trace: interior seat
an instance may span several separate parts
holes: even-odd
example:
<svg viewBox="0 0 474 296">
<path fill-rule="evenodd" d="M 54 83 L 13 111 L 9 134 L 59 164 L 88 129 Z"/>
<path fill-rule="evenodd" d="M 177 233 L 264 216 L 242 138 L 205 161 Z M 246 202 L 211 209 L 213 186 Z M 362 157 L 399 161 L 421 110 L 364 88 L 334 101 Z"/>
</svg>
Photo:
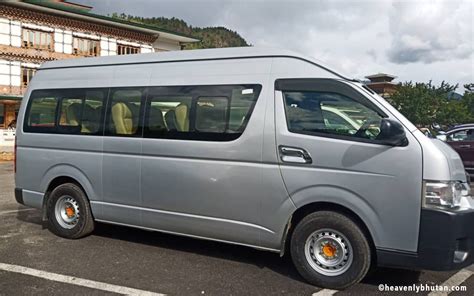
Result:
<svg viewBox="0 0 474 296">
<path fill-rule="evenodd" d="M 177 131 L 176 117 L 175 112 L 174 110 L 170 110 L 168 111 L 167 111 L 164 117 L 167 128 L 170 131 Z"/>
<path fill-rule="evenodd" d="M 133 122 L 133 116 L 132 112 L 125 102 L 117 102 L 112 108 L 112 117 L 115 128 L 116 134 L 123 134 L 127 135 L 132 134 L 134 129 Z"/>
<path fill-rule="evenodd" d="M 82 105 L 78 103 L 71 103 L 66 109 L 66 124 L 69 126 L 79 126 L 79 120 L 81 113 L 81 109 Z"/>
<path fill-rule="evenodd" d="M 187 105 L 183 103 L 182 103 L 175 107 L 176 126 L 178 131 L 189 131 L 189 109 Z"/>
<path fill-rule="evenodd" d="M 140 105 L 137 105 L 133 103 L 126 104 L 129 108 L 132 114 L 132 133 L 135 134 L 139 125 L 139 119 L 140 109 Z"/>
<path fill-rule="evenodd" d="M 84 106 L 84 108 L 82 120 L 82 125 L 81 132 L 86 133 L 95 133 L 98 131 L 99 127 L 100 113 L 98 113 L 96 109 L 86 103 Z"/>
<path fill-rule="evenodd" d="M 159 133 L 167 130 L 165 123 L 164 117 L 161 109 L 153 107 L 150 108 L 150 109 L 148 121 L 148 128 L 150 132 L 155 133 Z"/>
</svg>

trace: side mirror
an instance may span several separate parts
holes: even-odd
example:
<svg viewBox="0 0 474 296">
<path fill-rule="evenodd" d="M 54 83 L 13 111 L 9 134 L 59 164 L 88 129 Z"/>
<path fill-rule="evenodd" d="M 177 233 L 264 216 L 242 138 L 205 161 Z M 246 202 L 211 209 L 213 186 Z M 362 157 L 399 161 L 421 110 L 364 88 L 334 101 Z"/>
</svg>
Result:
<svg viewBox="0 0 474 296">
<path fill-rule="evenodd" d="M 441 126 L 437 123 L 432 123 L 431 128 L 434 130 L 439 131 L 441 130 Z"/>
<path fill-rule="evenodd" d="M 385 144 L 392 146 L 406 146 L 408 143 L 404 127 L 397 121 L 392 119 L 387 118 L 383 118 L 380 123 L 380 132 L 376 139 Z"/>
</svg>

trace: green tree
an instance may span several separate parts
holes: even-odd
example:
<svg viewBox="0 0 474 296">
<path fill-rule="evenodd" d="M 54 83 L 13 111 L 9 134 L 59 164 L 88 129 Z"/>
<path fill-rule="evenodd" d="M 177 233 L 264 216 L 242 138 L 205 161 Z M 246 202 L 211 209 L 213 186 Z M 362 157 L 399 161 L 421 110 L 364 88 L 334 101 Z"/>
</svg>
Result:
<svg viewBox="0 0 474 296">
<path fill-rule="evenodd" d="M 240 36 L 237 32 L 228 29 L 224 27 L 209 27 L 203 28 L 190 26 L 183 20 L 174 17 L 170 18 L 160 17 L 152 17 L 150 18 L 133 16 L 124 14 L 113 13 L 111 17 L 156 27 L 163 30 L 173 31 L 174 32 L 195 37 L 196 39 L 200 39 L 200 42 L 185 44 L 184 49 L 220 48 L 225 47 L 230 47 L 249 46 L 245 39 Z"/>
<path fill-rule="evenodd" d="M 397 91 L 389 98 L 389 102 L 411 121 L 418 125 L 427 126 L 435 122 L 445 125 L 450 125 L 469 122 L 473 120 L 474 116 L 474 98 L 472 93 L 466 92 L 461 99 L 454 98 L 453 93 L 459 85 L 452 85 L 443 81 L 439 86 L 434 85 L 431 81 L 427 83 L 414 83 L 411 81 L 400 84 Z"/>
</svg>

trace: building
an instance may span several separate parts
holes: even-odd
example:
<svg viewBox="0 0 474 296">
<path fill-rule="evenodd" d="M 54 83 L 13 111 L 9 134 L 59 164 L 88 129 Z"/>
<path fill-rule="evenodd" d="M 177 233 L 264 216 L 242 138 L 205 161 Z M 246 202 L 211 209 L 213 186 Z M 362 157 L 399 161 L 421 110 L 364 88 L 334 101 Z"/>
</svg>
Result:
<svg viewBox="0 0 474 296">
<path fill-rule="evenodd" d="M 45 61 L 61 59 L 156 52 L 160 51 L 181 50 L 183 44 L 200 41 L 191 37 L 149 26 L 91 13 L 92 7 L 61 0 L 26 0 L 22 1 L 1 1 L 0 6 L 0 129 L 5 128 L 15 123 L 20 101 L 37 68 Z"/>
<path fill-rule="evenodd" d="M 392 94 L 396 92 L 397 88 L 397 84 L 392 82 L 392 81 L 397 77 L 392 75 L 383 73 L 379 73 L 377 74 L 371 75 L 364 77 L 370 80 L 366 83 L 366 85 L 378 94 L 385 98 L 389 98 Z"/>
</svg>

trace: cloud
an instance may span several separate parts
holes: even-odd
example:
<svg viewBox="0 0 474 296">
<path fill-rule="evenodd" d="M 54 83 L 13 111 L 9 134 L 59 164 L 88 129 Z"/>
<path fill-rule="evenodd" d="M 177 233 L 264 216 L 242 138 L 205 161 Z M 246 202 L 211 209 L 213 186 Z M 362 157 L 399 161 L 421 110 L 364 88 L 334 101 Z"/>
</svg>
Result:
<svg viewBox="0 0 474 296">
<path fill-rule="evenodd" d="M 391 62 L 403 64 L 408 63 L 420 62 L 427 63 L 456 59 L 465 59 L 471 57 L 473 50 L 473 9 L 472 2 L 464 1 L 422 1 L 417 3 L 405 2 L 394 2 L 389 17 L 390 27 L 390 31 L 392 35 L 392 42 L 388 52 L 388 57 Z"/>
<path fill-rule="evenodd" d="M 93 12 L 101 14 L 116 12 L 149 17 L 160 16 L 181 18 L 193 26 L 224 26 L 237 32 L 254 46 L 270 46 L 291 49 L 322 61 L 333 68 L 356 78 L 360 79 L 367 75 L 379 72 L 384 72 L 398 76 L 398 81 L 412 80 L 417 81 L 425 81 L 432 80 L 436 83 L 443 81 L 462 84 L 474 81 L 473 48 L 474 2 L 470 0 L 421 1 L 361 0 L 218 0 L 136 0 L 132 1 L 124 0 L 74 0 L 94 6 Z"/>
</svg>

